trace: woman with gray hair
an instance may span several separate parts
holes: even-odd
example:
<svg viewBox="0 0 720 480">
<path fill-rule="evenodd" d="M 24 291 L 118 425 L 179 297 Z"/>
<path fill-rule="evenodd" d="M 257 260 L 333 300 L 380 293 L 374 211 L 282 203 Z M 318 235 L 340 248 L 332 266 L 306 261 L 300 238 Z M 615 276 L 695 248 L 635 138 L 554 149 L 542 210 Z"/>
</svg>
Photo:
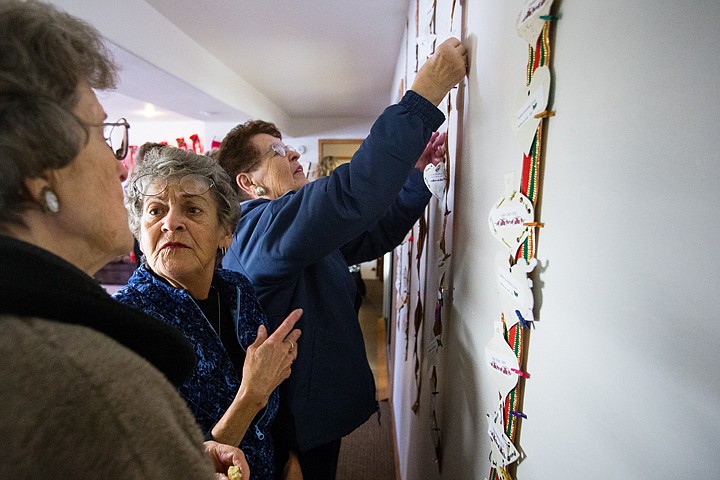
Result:
<svg viewBox="0 0 720 480">
<path fill-rule="evenodd" d="M 230 245 L 234 226 L 240 213 L 236 194 L 230 178 L 213 159 L 189 151 L 167 146 L 151 145 L 141 149 L 144 153 L 126 186 L 126 199 L 130 228 L 138 240 L 144 256 L 143 264 L 136 270 L 126 286 L 114 295 L 115 300 L 134 306 L 180 330 L 193 345 L 199 361 L 192 375 L 179 389 L 208 439 L 241 447 L 247 458 L 254 479 L 275 479 L 274 448 L 270 429 L 279 406 L 277 386 L 290 375 L 292 362 L 296 359 L 300 331 L 292 328 L 302 314 L 301 310 L 293 311 L 273 334 L 268 336 L 265 316 L 246 277 L 238 273 L 220 269 L 218 255 Z"/>
<path fill-rule="evenodd" d="M 0 5 L 0 210 L 0 396 L 1 478 L 135 479 L 162 478 L 204 479 L 221 478 L 231 465 L 240 466 L 246 479 L 250 472 L 240 449 L 210 441 L 201 444 L 202 436 L 187 405 L 176 391 L 196 364 L 192 347 L 178 331 L 137 310 L 115 302 L 91 275 L 132 246 L 121 183 L 128 175 L 121 161 L 127 153 L 129 123 L 108 118 L 94 91 L 112 89 L 117 83 L 116 68 L 97 29 L 49 4 L 37 1 L 1 0 Z"/>
</svg>

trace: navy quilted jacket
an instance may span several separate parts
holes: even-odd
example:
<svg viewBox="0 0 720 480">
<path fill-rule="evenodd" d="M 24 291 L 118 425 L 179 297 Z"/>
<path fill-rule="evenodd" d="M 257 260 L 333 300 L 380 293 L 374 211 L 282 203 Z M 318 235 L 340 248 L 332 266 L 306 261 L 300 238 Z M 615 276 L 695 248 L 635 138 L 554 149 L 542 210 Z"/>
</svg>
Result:
<svg viewBox="0 0 720 480">
<path fill-rule="evenodd" d="M 209 432 L 226 411 L 239 389 L 242 372 L 237 372 L 220 340 L 202 312 L 186 290 L 175 288 L 156 277 L 148 270 L 146 264 L 138 268 L 125 286 L 113 296 L 117 301 L 134 306 L 151 316 L 155 317 L 178 329 L 191 342 L 199 359 L 195 369 L 189 379 L 178 390 L 192 411 L 203 432 Z M 254 342 L 259 325 L 266 324 L 266 319 L 248 279 L 239 273 L 217 269 L 213 282 L 225 303 L 231 310 L 235 323 L 238 342 L 244 351 Z M 246 456 L 251 468 L 253 479 L 272 479 L 274 475 L 274 450 L 270 427 L 277 413 L 279 402 L 279 394 L 277 389 L 271 395 L 267 406 L 259 412 L 245 436 L 240 446 Z"/>
<path fill-rule="evenodd" d="M 399 104 L 387 108 L 374 124 L 370 133 L 350 163 L 338 167 L 331 176 L 316 180 L 275 200 L 258 199 L 243 203 L 243 215 L 235 230 L 232 245 L 223 260 L 223 267 L 244 273 L 250 278 L 272 329 L 276 328 L 293 309 L 302 308 L 304 312 L 296 327 L 303 331 L 298 343 L 298 356 L 289 379 L 281 385 L 281 412 L 278 432 L 284 432 L 301 452 L 346 436 L 369 418 L 377 409 L 374 379 L 368 363 L 361 331 L 354 308 L 355 284 L 348 270 L 349 265 L 377 258 L 399 244 L 424 210 L 431 196 L 419 171 L 414 168 L 431 135 L 444 121 L 444 114 L 424 98 L 410 90 Z"/>
</svg>

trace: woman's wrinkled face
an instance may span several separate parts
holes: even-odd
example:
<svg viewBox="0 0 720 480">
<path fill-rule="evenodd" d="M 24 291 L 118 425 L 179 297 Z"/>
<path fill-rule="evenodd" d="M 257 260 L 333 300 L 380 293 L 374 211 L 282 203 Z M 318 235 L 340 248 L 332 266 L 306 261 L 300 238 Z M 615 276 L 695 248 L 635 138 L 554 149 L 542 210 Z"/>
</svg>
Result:
<svg viewBox="0 0 720 480">
<path fill-rule="evenodd" d="M 60 201 L 60 212 L 55 218 L 64 236 L 72 237 L 79 255 L 78 267 L 92 273 L 116 257 L 132 250 L 132 238 L 127 223 L 127 212 L 123 204 L 123 192 L 121 182 L 127 177 L 127 172 L 122 163 L 116 159 L 104 138 L 102 123 L 106 121 L 106 115 L 95 94 L 88 84 L 83 82 L 78 86 L 79 100 L 74 112 L 81 121 L 86 124 L 88 131 L 88 140 L 74 160 L 66 167 L 55 171 L 56 182 L 52 185 Z"/>
<path fill-rule="evenodd" d="M 190 289 L 198 283 L 206 283 L 209 288 L 215 266 L 218 247 L 229 247 L 232 239 L 231 233 L 224 230 L 219 222 L 216 202 L 210 191 L 200 195 L 189 195 L 178 187 L 177 179 L 170 179 L 167 188 L 158 195 L 145 197 L 141 221 L 140 246 L 151 269 L 175 287 Z"/>
<path fill-rule="evenodd" d="M 300 154 L 293 150 L 286 150 L 286 156 L 281 156 L 273 150 L 273 144 L 285 145 L 281 140 L 268 134 L 257 134 L 252 137 L 251 142 L 261 154 L 260 165 L 251 173 L 256 185 L 262 185 L 268 192 L 268 197 L 277 198 L 292 190 L 296 190 L 309 183 L 299 162 Z"/>
</svg>

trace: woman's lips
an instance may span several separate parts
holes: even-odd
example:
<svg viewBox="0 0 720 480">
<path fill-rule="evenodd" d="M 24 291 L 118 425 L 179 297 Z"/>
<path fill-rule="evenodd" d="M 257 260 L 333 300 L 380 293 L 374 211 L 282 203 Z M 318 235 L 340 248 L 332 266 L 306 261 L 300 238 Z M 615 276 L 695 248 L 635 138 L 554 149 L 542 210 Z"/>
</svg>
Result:
<svg viewBox="0 0 720 480">
<path fill-rule="evenodd" d="M 170 250 L 174 249 L 185 248 L 189 248 L 185 244 L 177 242 L 169 242 L 165 244 L 164 244 L 161 249 L 170 249 Z"/>
</svg>

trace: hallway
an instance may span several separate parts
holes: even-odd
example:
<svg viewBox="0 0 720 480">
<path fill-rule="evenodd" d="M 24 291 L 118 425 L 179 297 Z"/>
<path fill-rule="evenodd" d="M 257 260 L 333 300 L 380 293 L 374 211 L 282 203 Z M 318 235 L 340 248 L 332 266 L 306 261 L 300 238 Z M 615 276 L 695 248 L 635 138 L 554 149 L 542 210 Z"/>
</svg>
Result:
<svg viewBox="0 0 720 480">
<path fill-rule="evenodd" d="M 365 341 L 365 346 L 369 363 L 376 380 L 377 396 L 378 400 L 385 400 L 389 398 L 388 363 L 387 354 L 386 331 L 383 316 L 383 280 L 375 279 L 369 280 L 365 278 L 366 292 L 359 314 L 359 320 Z"/>
<path fill-rule="evenodd" d="M 368 480 L 373 479 L 392 480 L 396 478 L 394 453 L 393 422 L 388 398 L 389 392 L 386 334 L 384 321 L 382 316 L 383 284 L 381 280 L 365 280 L 367 292 L 359 313 L 359 320 L 363 332 L 368 359 L 375 378 L 380 409 L 379 415 L 374 415 L 363 425 L 343 439 L 338 466 L 337 480 Z"/>
</svg>

